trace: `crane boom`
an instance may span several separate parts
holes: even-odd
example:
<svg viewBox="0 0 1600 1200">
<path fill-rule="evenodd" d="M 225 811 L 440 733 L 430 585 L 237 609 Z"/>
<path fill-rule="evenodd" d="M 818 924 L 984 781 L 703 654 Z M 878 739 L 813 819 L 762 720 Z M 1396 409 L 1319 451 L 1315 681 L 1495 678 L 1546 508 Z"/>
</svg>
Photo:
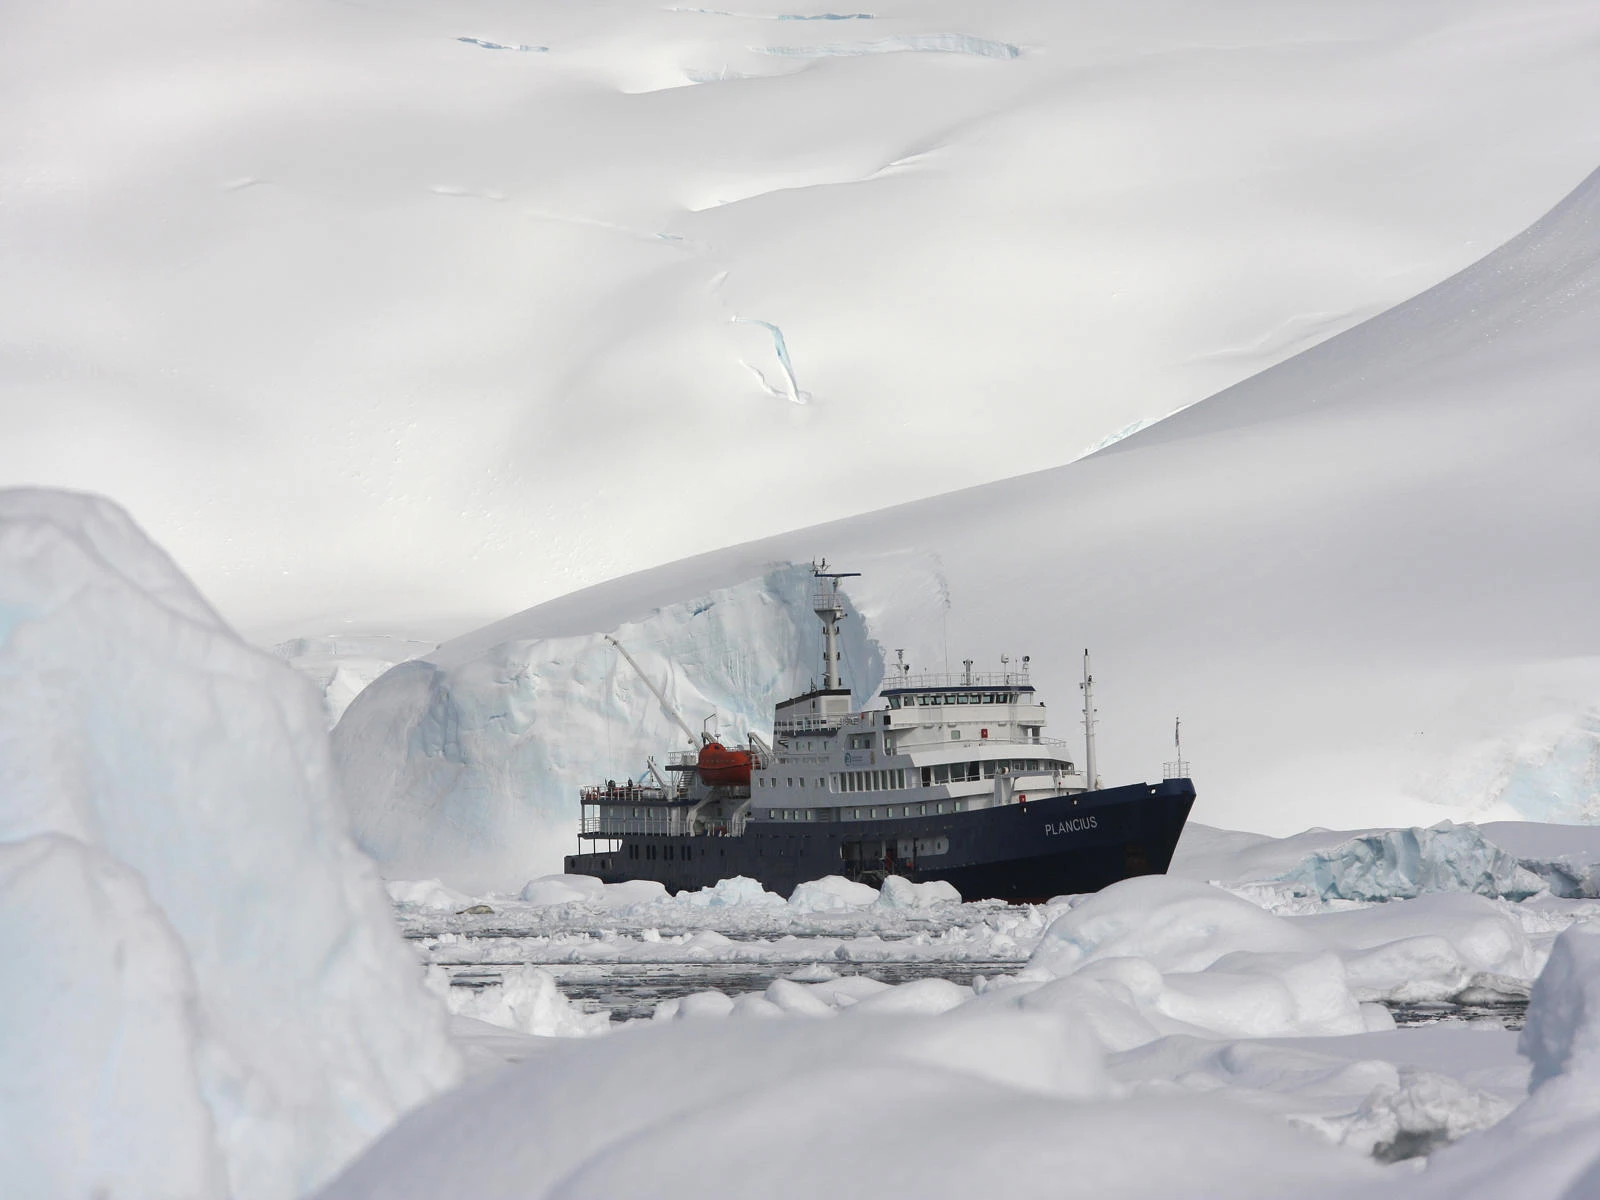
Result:
<svg viewBox="0 0 1600 1200">
<path fill-rule="evenodd" d="M 613 645 L 639 676 L 670 718 L 677 724 L 687 738 L 690 748 L 697 750 L 701 743 L 682 717 L 635 660 L 617 639 L 608 634 L 604 638 Z"/>
</svg>

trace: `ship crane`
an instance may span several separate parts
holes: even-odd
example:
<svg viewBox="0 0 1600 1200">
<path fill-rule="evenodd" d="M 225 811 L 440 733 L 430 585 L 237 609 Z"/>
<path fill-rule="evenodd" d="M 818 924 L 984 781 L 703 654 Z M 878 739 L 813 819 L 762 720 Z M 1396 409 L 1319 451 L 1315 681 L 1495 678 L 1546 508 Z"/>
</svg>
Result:
<svg viewBox="0 0 1600 1200">
<path fill-rule="evenodd" d="M 707 729 L 697 737 L 683 717 L 616 638 L 605 634 L 606 639 L 633 668 L 661 705 L 663 710 L 681 729 L 691 749 L 696 752 L 694 769 L 705 783 L 748 787 L 754 762 L 753 754 L 748 750 L 728 748 Z M 705 720 L 707 725 L 717 718 L 714 713 Z"/>
<path fill-rule="evenodd" d="M 681 715 L 649 677 L 642 668 L 617 639 L 608 634 L 605 638 L 621 655 L 634 670 L 660 704 L 663 710 L 678 726 L 683 732 L 691 749 L 698 750 L 702 743 Z"/>
</svg>

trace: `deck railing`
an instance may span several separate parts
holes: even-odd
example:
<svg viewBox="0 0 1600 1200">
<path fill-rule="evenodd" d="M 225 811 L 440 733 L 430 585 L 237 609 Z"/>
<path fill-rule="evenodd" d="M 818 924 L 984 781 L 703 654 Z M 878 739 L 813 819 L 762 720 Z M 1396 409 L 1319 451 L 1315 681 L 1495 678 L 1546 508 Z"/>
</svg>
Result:
<svg viewBox="0 0 1600 1200">
<path fill-rule="evenodd" d="M 978 688 L 997 689 L 1031 687 L 1029 670 L 1023 669 L 998 672 L 914 672 L 902 674 L 887 673 L 880 686 L 880 691 L 887 692 L 911 689 L 921 690 Z"/>
</svg>

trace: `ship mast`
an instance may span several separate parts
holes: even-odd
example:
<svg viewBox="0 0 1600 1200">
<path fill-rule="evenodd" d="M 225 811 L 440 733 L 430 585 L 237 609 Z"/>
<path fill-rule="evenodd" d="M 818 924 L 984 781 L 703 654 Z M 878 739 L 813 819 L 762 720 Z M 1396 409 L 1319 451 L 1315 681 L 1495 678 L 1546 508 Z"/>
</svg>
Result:
<svg viewBox="0 0 1600 1200">
<path fill-rule="evenodd" d="M 843 578 L 860 576 L 858 572 L 830 572 L 825 558 L 818 564 L 813 564 L 813 577 L 819 582 L 813 594 L 813 611 L 822 623 L 824 644 L 824 689 L 830 691 L 841 688 L 839 665 L 840 657 L 837 642 L 840 621 L 845 617 L 843 601 L 839 594 L 839 583 Z"/>
<path fill-rule="evenodd" d="M 1086 648 L 1084 652 L 1084 678 L 1080 686 L 1084 695 L 1085 757 L 1085 771 L 1088 788 L 1096 791 L 1099 787 L 1099 779 L 1096 771 L 1095 740 L 1094 727 L 1096 723 L 1092 695 L 1093 678 L 1091 673 L 1089 652 Z"/>
</svg>

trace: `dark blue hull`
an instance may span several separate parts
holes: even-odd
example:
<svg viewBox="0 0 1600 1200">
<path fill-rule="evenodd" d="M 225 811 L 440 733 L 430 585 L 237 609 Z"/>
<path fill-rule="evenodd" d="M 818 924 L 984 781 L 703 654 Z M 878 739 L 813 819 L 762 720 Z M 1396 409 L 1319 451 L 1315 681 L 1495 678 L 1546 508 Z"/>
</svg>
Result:
<svg viewBox="0 0 1600 1200">
<path fill-rule="evenodd" d="M 1056 895 L 1091 892 L 1130 876 L 1165 873 L 1196 795 L 1190 779 L 1170 779 L 963 813 L 880 821 L 750 822 L 741 837 L 630 836 L 620 839 L 616 850 L 568 856 L 565 870 L 614 882 L 643 878 L 659 881 L 672 891 L 693 890 L 739 874 L 754 878 L 770 891 L 786 896 L 801 882 L 836 874 L 876 885 L 889 873 L 917 881 L 946 880 L 968 900 L 1040 901 Z"/>
</svg>

